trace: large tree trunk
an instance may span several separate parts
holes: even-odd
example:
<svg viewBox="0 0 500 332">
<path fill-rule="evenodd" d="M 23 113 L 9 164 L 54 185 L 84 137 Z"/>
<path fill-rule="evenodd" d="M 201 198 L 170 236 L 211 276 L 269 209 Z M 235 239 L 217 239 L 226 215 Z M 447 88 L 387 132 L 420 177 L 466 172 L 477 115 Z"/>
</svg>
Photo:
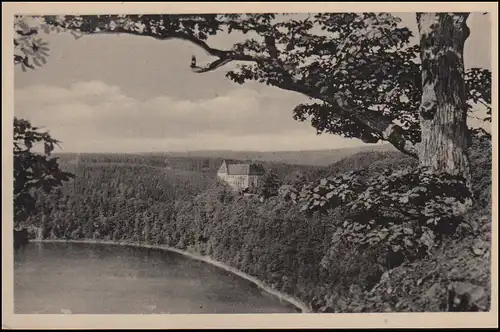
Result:
<svg viewBox="0 0 500 332">
<path fill-rule="evenodd" d="M 420 35 L 420 43 L 422 67 L 422 85 L 423 90 L 420 111 L 421 133 L 422 137 L 419 152 L 419 159 L 422 166 L 426 166 L 436 171 L 444 171 L 453 175 L 462 175 L 470 186 L 470 174 L 467 147 L 468 127 L 467 129 L 466 91 L 464 77 L 464 70 L 463 51 L 465 42 L 469 35 L 469 30 L 466 23 L 469 13 L 417 13 L 417 19 Z"/>
</svg>

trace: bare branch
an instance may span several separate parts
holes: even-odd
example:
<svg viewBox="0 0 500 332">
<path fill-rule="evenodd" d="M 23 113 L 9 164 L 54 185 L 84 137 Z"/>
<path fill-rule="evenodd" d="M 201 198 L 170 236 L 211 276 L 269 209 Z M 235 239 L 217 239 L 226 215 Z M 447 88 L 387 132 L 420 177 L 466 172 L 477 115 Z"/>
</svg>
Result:
<svg viewBox="0 0 500 332">
<path fill-rule="evenodd" d="M 248 55 L 240 54 L 233 52 L 234 51 L 221 50 L 210 47 L 207 43 L 192 35 L 186 33 L 176 32 L 169 32 L 163 35 L 142 32 L 130 30 L 121 27 L 117 27 L 110 31 L 97 31 L 88 34 L 127 34 L 141 36 L 146 36 L 163 41 L 173 39 L 178 39 L 188 41 L 202 48 L 207 54 L 218 57 L 218 59 L 202 67 L 194 65 L 191 66 L 192 70 L 197 73 L 203 73 L 212 71 L 232 61 L 257 61 L 258 59 Z"/>
<path fill-rule="evenodd" d="M 217 60 L 212 62 L 208 65 L 204 67 L 193 66 L 191 67 L 194 73 L 204 73 L 210 71 L 212 71 L 232 61 L 233 61 L 233 59 L 229 57 L 224 57 L 226 58 L 221 58 Z"/>
<path fill-rule="evenodd" d="M 178 32 L 167 32 L 164 34 L 151 33 L 131 30 L 121 27 L 116 27 L 111 30 L 104 30 L 92 32 L 87 33 L 90 35 L 113 34 L 115 35 L 120 34 L 127 34 L 139 36 L 145 36 L 153 38 L 158 40 L 162 40 L 179 39 L 188 41 L 200 47 L 206 51 L 210 55 L 219 57 L 223 56 L 230 51 L 224 51 L 212 48 L 205 42 L 199 39 L 192 35 L 186 33 Z"/>
</svg>

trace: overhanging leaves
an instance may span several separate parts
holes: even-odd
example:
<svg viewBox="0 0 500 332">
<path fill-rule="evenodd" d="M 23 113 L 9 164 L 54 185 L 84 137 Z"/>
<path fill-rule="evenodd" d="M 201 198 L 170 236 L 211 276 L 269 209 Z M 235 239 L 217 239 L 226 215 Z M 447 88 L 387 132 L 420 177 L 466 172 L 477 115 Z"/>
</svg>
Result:
<svg viewBox="0 0 500 332">
<path fill-rule="evenodd" d="M 15 223 L 19 223 L 35 211 L 34 199 L 32 195 L 32 190 L 43 190 L 46 192 L 51 192 L 52 188 L 60 186 L 64 182 L 69 180 L 75 176 L 68 172 L 63 171 L 59 168 L 58 159 L 50 157 L 51 153 L 59 142 L 51 137 L 49 133 L 40 131 L 38 127 L 33 127 L 29 121 L 22 119 L 14 118 L 14 147 L 13 151 L 14 189 L 14 207 Z M 44 154 L 35 153 L 30 150 L 37 144 L 43 144 L 44 150 Z"/>
<path fill-rule="evenodd" d="M 192 15 L 122 15 L 44 16 L 40 26 L 23 25 L 23 17 L 17 17 L 19 36 L 15 38 L 15 43 L 35 36 L 40 29 L 49 31 L 60 29 L 79 34 L 96 34 L 123 33 L 154 38 L 159 40 L 180 39 L 193 43 L 218 59 L 205 66 L 198 65 L 196 60 L 191 64 L 193 71 L 200 73 L 215 70 L 232 61 L 244 61 L 236 69 L 227 73 L 228 78 L 240 84 L 252 80 L 303 94 L 311 98 L 312 104 L 298 106 L 293 113 L 296 119 L 303 121 L 307 118 L 318 133 L 325 132 L 361 139 L 369 144 L 385 139 L 405 153 L 416 157 L 415 144 L 420 142 L 418 110 L 421 97 L 421 78 L 418 46 L 410 43 L 412 32 L 406 27 L 402 26 L 399 18 L 387 13 L 359 13 L 273 14 L 262 14 Z M 491 72 L 480 69 L 472 69 L 467 72 L 468 97 L 472 104 L 486 104 L 491 115 Z M 243 41 L 226 50 L 216 49 L 210 46 L 209 37 L 220 33 L 241 33 Z M 28 50 L 21 55 L 14 56 L 14 61 L 23 68 L 31 68 L 45 60 L 33 61 Z M 490 115 L 484 120 L 491 121 Z"/>
</svg>

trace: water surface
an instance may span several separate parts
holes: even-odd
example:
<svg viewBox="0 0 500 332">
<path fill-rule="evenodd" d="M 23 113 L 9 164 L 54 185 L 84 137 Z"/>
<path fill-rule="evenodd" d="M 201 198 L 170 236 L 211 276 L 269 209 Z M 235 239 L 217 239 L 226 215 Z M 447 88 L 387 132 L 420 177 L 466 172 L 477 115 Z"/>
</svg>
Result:
<svg viewBox="0 0 500 332">
<path fill-rule="evenodd" d="M 98 244 L 70 243 L 30 243 L 25 249 L 15 253 L 14 262 L 14 309 L 16 314 L 32 314 L 36 313 L 57 314 L 63 313 L 84 314 L 149 314 L 230 313 L 287 313 L 298 312 L 294 307 L 262 291 L 249 281 L 211 265 L 165 250 Z"/>
</svg>

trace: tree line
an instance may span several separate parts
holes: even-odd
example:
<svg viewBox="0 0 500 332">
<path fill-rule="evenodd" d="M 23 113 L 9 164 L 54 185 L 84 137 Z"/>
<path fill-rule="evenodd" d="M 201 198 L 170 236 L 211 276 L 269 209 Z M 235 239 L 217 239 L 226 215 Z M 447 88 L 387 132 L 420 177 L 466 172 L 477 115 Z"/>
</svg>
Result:
<svg viewBox="0 0 500 332">
<path fill-rule="evenodd" d="M 451 231 L 439 226 L 445 225 L 445 218 L 454 216 L 450 211 L 438 210 L 439 206 L 454 207 L 451 203 L 433 203 L 421 206 L 411 181 L 416 168 L 405 167 L 406 178 L 394 178 L 399 189 L 394 188 L 388 191 L 396 201 L 409 196 L 391 211 L 379 210 L 387 204 L 377 204 L 376 200 L 388 198 L 376 189 L 377 184 L 387 184 L 396 175 L 382 174 L 378 167 L 365 166 L 356 171 L 334 171 L 327 177 L 318 177 L 311 183 L 324 187 L 336 182 L 335 195 L 328 196 L 329 191 L 321 192 L 300 183 L 285 183 L 299 194 L 295 199 L 285 193 L 268 190 L 264 200 L 237 194 L 224 184 L 195 173 L 190 177 L 172 174 L 167 170 L 143 171 L 141 165 L 111 165 L 105 164 L 84 164 L 77 170 L 75 179 L 47 193 L 42 190 L 35 192 L 36 211 L 23 225 L 32 226 L 32 236 L 48 239 L 129 241 L 129 242 L 169 246 L 206 255 L 256 277 L 276 289 L 301 299 L 318 312 L 346 312 L 359 310 L 363 294 L 369 291 L 377 284 L 384 273 L 404 263 L 421 260 L 432 253 L 447 237 L 470 236 L 471 228 L 466 220 L 458 218 Z M 474 187 L 478 210 L 484 210 L 492 202 L 487 190 L 491 187 L 491 174 L 481 172 Z M 491 140 L 479 141 L 474 146 L 473 169 L 479 171 L 491 161 Z M 342 202 L 338 201 L 339 196 L 353 190 L 354 180 L 366 186 Z M 407 216 L 415 208 L 422 208 L 421 215 Z M 449 198 L 457 197 L 456 187 L 451 187 Z M 315 204 L 321 197 L 326 198 L 327 205 Z M 427 216 L 423 211 L 432 208 L 438 209 Z M 427 186 L 420 184 L 429 190 L 436 187 L 436 182 Z M 383 163 L 385 155 L 381 154 L 378 161 Z M 427 223 L 434 217 L 436 224 Z M 364 172 L 361 179 L 356 172 Z M 300 198 L 301 190 L 307 194 Z M 353 204 L 361 204 L 355 210 Z"/>
</svg>

